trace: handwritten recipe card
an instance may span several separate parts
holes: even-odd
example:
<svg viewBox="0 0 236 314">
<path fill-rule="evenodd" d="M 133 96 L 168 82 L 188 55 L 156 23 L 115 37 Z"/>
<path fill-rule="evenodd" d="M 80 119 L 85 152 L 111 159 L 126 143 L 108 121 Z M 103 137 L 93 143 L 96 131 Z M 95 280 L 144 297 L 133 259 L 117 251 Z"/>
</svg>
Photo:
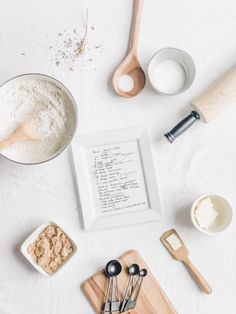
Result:
<svg viewBox="0 0 236 314">
<path fill-rule="evenodd" d="M 118 213 L 117 214 L 146 209 L 149 208 L 147 193 L 140 155 L 138 143 L 137 141 L 130 141 L 126 142 L 95 146 L 87 149 L 87 158 L 89 166 L 93 192 L 98 205 L 98 211 L 100 216 Z"/>
<path fill-rule="evenodd" d="M 86 230 L 96 230 L 121 226 L 138 223 L 142 223 L 156 221 L 162 218 L 162 209 L 150 138 L 148 130 L 144 127 L 135 127 L 119 130 L 107 131 L 84 135 L 80 135 L 77 142 L 74 142 L 73 149 L 73 158 L 79 194 L 79 199 L 81 207 L 83 228 Z"/>
</svg>

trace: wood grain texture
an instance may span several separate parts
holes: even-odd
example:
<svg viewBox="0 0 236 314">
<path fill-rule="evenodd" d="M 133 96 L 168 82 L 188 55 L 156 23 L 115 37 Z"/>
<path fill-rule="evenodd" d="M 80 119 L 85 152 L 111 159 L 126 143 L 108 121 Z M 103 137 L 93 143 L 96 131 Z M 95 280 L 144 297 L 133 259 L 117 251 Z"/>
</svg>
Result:
<svg viewBox="0 0 236 314">
<path fill-rule="evenodd" d="M 130 36 L 129 47 L 129 52 L 131 52 L 136 55 L 137 54 L 137 50 L 139 34 L 141 19 L 144 0 L 134 0 L 133 18 L 132 21 L 132 28 Z"/>
<path fill-rule="evenodd" d="M 193 106 L 200 114 L 203 121 L 207 123 L 208 122 L 221 113 L 224 109 L 233 104 L 236 104 L 236 67 L 230 70 L 217 81 L 212 85 L 198 98 L 192 102 Z"/>
<path fill-rule="evenodd" d="M 189 259 L 183 263 L 185 264 L 185 265 L 187 269 L 188 269 L 191 274 L 193 278 L 196 282 L 202 291 L 206 293 L 207 294 L 211 294 L 213 290 L 206 280 L 198 270 Z"/>
<path fill-rule="evenodd" d="M 123 270 L 121 274 L 118 279 L 119 281 L 119 289 L 122 298 L 126 287 L 128 279 L 128 275 L 126 271 L 131 264 L 136 263 L 142 268 L 146 268 L 148 271 L 148 275 L 144 280 L 137 304 L 136 309 L 137 314 L 172 314 L 177 313 L 173 306 L 157 282 L 140 255 L 137 251 L 132 250 L 127 252 L 119 258 L 120 263 L 122 264 Z M 86 297 L 94 309 L 96 313 L 101 313 L 102 306 L 105 297 L 104 292 L 106 288 L 106 277 L 102 270 L 87 280 L 82 284 L 81 288 Z"/>
<path fill-rule="evenodd" d="M 132 28 L 130 37 L 129 48 L 128 54 L 114 72 L 112 79 L 112 84 L 114 89 L 119 96 L 128 98 L 133 97 L 140 93 L 144 87 L 146 82 L 146 77 L 138 59 L 137 53 L 137 49 L 139 33 L 143 4 L 144 0 L 134 0 L 133 20 L 132 24 Z M 131 90 L 127 91 L 122 90 L 119 85 L 119 80 L 122 75 L 128 75 L 132 78 L 133 82 L 133 86 Z"/>
<path fill-rule="evenodd" d="M 210 294 L 212 293 L 212 289 L 211 287 L 206 280 L 192 263 L 189 259 L 188 254 L 190 253 L 189 252 L 182 239 L 179 235 L 175 229 L 171 229 L 162 234 L 161 238 L 160 239 L 163 244 L 170 254 L 177 260 L 182 261 L 192 276 L 195 281 L 203 292 Z M 175 250 L 174 250 L 166 239 L 173 234 L 179 239 L 179 240 L 181 244 L 181 247 Z"/>
<path fill-rule="evenodd" d="M 39 134 L 36 134 L 36 132 L 31 126 L 30 121 L 27 121 L 15 130 L 15 132 L 11 134 L 8 138 L 0 142 L 0 151 L 1 151 L 16 143 L 24 141 L 28 141 L 36 139 L 40 139 L 40 138 Z"/>
</svg>

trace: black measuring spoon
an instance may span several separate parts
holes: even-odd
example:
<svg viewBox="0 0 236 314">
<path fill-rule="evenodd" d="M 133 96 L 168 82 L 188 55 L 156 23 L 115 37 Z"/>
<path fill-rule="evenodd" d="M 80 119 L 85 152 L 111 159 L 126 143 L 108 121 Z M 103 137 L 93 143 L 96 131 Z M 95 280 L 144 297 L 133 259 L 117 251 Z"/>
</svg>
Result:
<svg viewBox="0 0 236 314">
<path fill-rule="evenodd" d="M 106 301 L 104 307 L 104 309 L 106 309 L 109 298 L 110 293 L 111 294 L 110 307 L 110 313 L 119 310 L 120 304 L 120 299 L 118 285 L 117 276 L 121 273 L 122 269 L 122 267 L 119 261 L 115 260 L 112 260 L 107 263 L 105 270 L 106 273 L 109 278 L 109 283 L 107 292 Z M 114 297 L 115 297 L 117 301 L 114 301 Z M 111 293 L 110 291 L 111 288 Z"/>
</svg>

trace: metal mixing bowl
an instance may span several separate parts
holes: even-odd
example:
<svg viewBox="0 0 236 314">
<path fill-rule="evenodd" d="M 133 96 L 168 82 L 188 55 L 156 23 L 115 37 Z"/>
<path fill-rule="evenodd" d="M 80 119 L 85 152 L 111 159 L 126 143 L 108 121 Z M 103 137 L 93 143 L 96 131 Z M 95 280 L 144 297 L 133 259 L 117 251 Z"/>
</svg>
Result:
<svg viewBox="0 0 236 314">
<path fill-rule="evenodd" d="M 53 83 L 54 84 L 58 87 L 66 94 L 69 99 L 71 103 L 71 107 L 74 112 L 72 113 L 74 118 L 74 127 L 73 131 L 70 135 L 70 140 L 56 152 L 48 157 L 47 159 L 42 160 L 38 162 L 24 162 L 12 159 L 7 156 L 4 155 L 4 152 L 0 152 L 0 155 L 7 159 L 11 161 L 19 164 L 30 165 L 34 165 L 44 163 L 48 161 L 53 159 L 62 153 L 70 144 L 74 136 L 77 126 L 77 120 L 78 116 L 77 107 L 76 103 L 72 95 L 65 85 L 64 85 L 59 81 L 54 78 L 50 77 L 50 76 L 38 73 L 26 73 L 28 74 L 23 74 L 12 78 L 0 85 L 0 89 L 4 86 L 9 83 L 17 80 L 18 81 L 27 78 L 37 79 L 42 80 L 46 80 Z"/>
</svg>

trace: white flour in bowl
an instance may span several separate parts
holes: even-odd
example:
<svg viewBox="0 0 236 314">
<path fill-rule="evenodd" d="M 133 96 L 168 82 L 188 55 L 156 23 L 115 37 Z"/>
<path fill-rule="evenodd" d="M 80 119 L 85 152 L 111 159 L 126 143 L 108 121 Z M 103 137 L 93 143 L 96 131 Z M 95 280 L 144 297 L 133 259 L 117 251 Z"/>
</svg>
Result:
<svg viewBox="0 0 236 314">
<path fill-rule="evenodd" d="M 42 139 L 38 140 L 17 143 L 1 152 L 4 156 L 16 161 L 26 163 L 35 163 L 47 160 L 63 148 L 71 140 L 75 126 L 74 109 L 70 99 L 66 93 L 52 82 L 48 80 L 28 77 L 18 77 L 10 81 L 0 88 L 0 141 L 6 138 L 10 135 L 21 125 L 32 118 L 35 123 L 37 132 L 42 135 Z"/>
</svg>

